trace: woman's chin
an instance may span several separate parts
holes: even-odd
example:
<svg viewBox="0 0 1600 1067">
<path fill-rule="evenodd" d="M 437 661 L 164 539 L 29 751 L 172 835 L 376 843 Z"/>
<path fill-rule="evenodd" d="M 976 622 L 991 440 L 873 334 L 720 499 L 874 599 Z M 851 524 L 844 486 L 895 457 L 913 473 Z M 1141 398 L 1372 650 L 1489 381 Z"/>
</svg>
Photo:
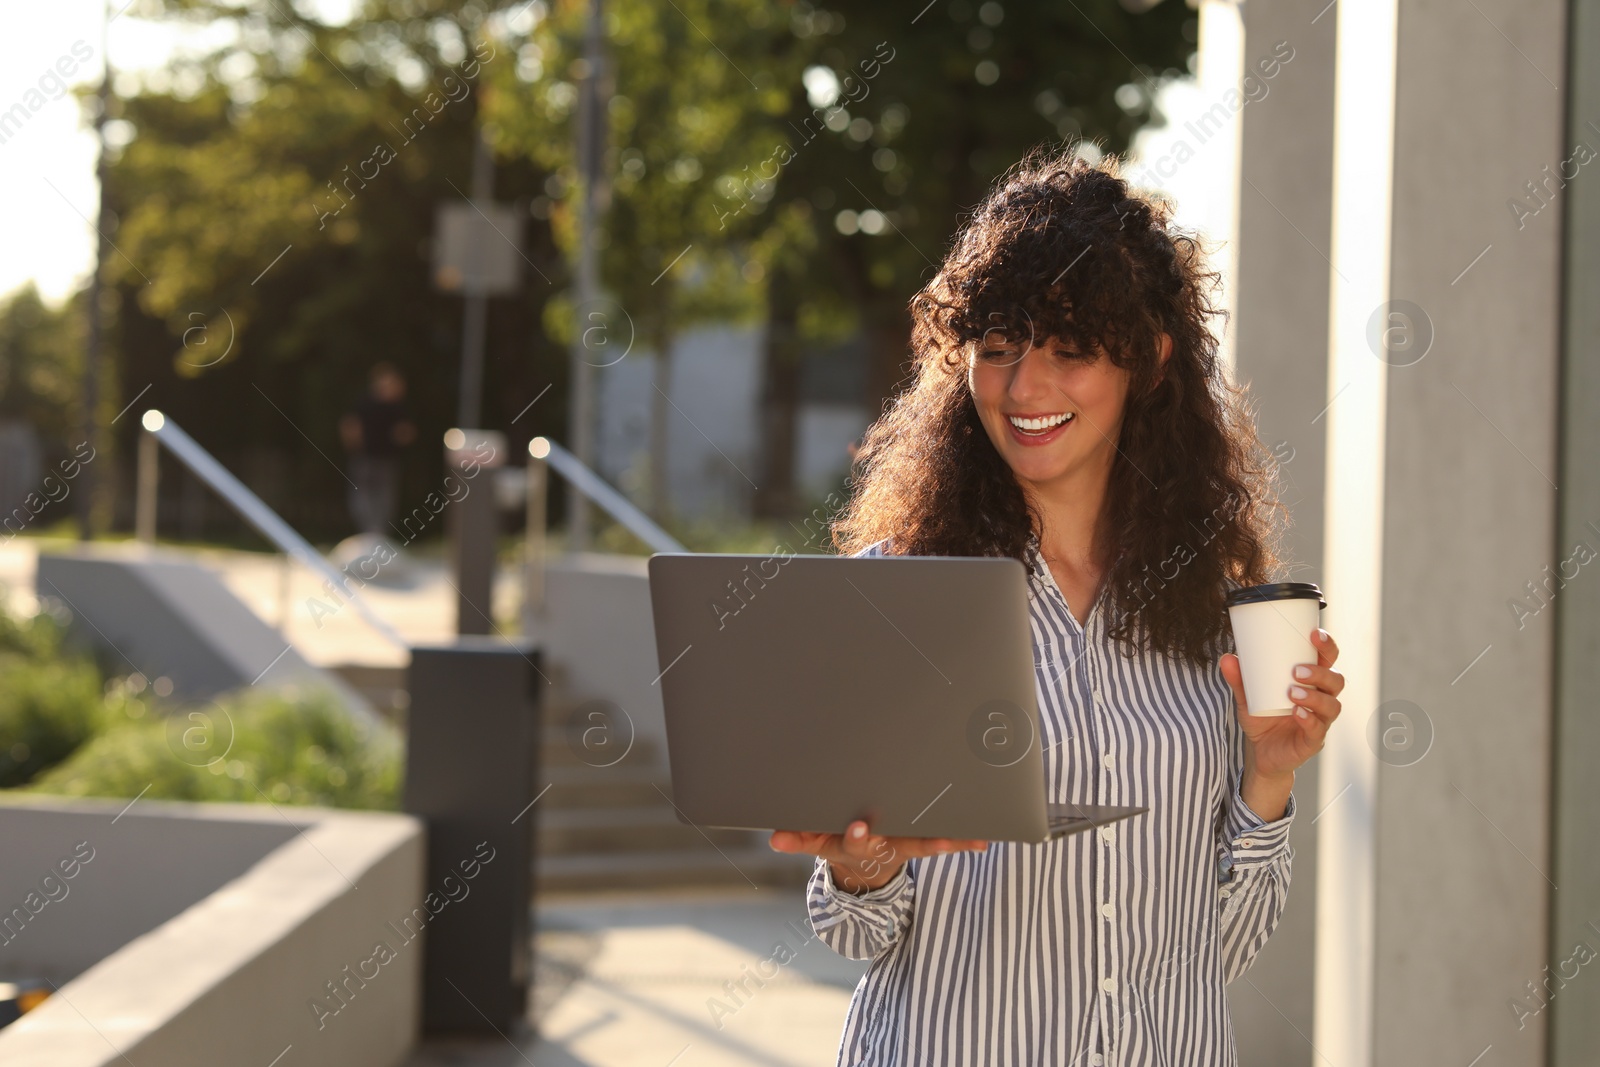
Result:
<svg viewBox="0 0 1600 1067">
<path fill-rule="evenodd" d="M 1061 479 L 1067 475 L 1071 469 L 1071 465 L 1066 458 L 1058 455 L 1042 455 L 1032 449 L 1020 454 L 1016 452 L 1008 452 L 1005 457 L 1014 475 L 1021 481 L 1033 484 L 1047 484 Z"/>
</svg>

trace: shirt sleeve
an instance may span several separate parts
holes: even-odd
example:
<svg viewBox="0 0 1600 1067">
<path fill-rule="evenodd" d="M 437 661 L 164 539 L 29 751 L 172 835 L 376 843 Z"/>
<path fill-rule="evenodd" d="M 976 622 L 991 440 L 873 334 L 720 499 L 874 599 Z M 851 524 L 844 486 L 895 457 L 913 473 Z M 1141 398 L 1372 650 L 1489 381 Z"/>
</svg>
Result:
<svg viewBox="0 0 1600 1067">
<path fill-rule="evenodd" d="M 910 927 L 915 893 L 914 860 L 907 860 L 892 879 L 882 887 L 857 895 L 837 886 L 832 878 L 830 863 L 819 856 L 807 887 L 807 907 L 812 930 L 829 947 L 845 958 L 863 960 L 875 958 L 899 941 Z"/>
<path fill-rule="evenodd" d="M 1221 953 L 1226 983 L 1243 975 L 1275 929 L 1287 898 L 1293 853 L 1288 836 L 1297 805 L 1292 792 L 1282 817 L 1266 822 L 1243 801 L 1240 774 L 1233 776 L 1231 795 L 1225 800 L 1218 843 L 1218 865 Z"/>
</svg>

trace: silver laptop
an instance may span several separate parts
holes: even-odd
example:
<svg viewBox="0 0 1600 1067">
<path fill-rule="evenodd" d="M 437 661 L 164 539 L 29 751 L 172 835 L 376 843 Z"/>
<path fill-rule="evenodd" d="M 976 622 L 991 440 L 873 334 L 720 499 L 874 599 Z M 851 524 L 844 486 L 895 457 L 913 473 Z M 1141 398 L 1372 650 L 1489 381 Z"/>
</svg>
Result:
<svg viewBox="0 0 1600 1067">
<path fill-rule="evenodd" d="M 701 826 L 839 832 L 860 817 L 881 835 L 1038 842 L 1115 821 L 1147 808 L 1047 804 L 1024 567 L 1010 558 L 666 554 L 651 557 L 648 568 L 674 799 L 681 819 Z"/>
</svg>

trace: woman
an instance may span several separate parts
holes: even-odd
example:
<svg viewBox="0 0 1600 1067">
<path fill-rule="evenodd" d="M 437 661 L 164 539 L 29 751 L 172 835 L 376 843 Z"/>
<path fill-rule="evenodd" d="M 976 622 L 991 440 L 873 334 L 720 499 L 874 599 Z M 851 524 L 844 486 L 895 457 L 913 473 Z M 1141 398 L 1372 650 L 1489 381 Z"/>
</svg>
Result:
<svg viewBox="0 0 1600 1067">
<path fill-rule="evenodd" d="M 1229 589 L 1277 581 L 1272 465 L 1255 435 L 1242 391 L 1224 381 L 1208 323 L 1213 283 L 1195 239 L 1174 232 L 1166 206 L 1129 191 L 1114 159 L 1095 166 L 1069 155 L 1034 155 L 999 181 L 958 238 L 938 274 L 912 302 L 915 380 L 865 438 L 855 495 L 833 530 L 839 549 L 856 554 L 1009 555 L 1026 563 L 1049 800 L 1151 809 L 1102 829 L 1036 844 L 877 837 L 859 820 L 840 834 L 774 832 L 772 848 L 818 856 L 807 899 L 814 932 L 843 956 L 872 961 L 849 1006 L 838 1063 L 856 1065 L 1230 1065 L 1238 1062 L 1223 986 L 1244 972 L 1276 926 L 1289 887 L 1294 771 L 1318 751 L 1340 709 L 1336 643 L 1321 629 L 1311 635 L 1319 663 L 1297 668 L 1291 717 L 1249 717 L 1224 605 Z"/>
</svg>

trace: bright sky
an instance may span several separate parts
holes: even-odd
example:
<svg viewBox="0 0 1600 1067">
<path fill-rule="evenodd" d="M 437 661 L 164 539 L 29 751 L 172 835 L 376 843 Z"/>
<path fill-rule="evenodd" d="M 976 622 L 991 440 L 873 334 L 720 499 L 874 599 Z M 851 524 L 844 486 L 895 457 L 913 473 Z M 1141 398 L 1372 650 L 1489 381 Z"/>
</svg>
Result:
<svg viewBox="0 0 1600 1067">
<path fill-rule="evenodd" d="M 0 297 L 32 280 L 52 303 L 63 299 L 84 281 L 93 258 L 94 232 L 88 221 L 97 213 L 98 195 L 94 180 L 95 144 L 76 98 L 65 89 L 99 83 L 107 50 L 115 72 L 154 72 L 185 50 L 198 51 L 226 40 L 226 30 L 188 30 L 135 18 L 138 5 L 107 23 L 107 15 L 130 3 L 123 0 L 0 0 L 0 119 L 10 112 L 13 118 L 0 127 Z M 299 9 L 332 19 L 347 17 L 356 0 L 300 0 Z M 28 117 L 19 123 L 15 106 L 20 105 Z"/>
<path fill-rule="evenodd" d="M 105 50 L 120 76 L 160 70 L 176 54 L 222 43 L 217 30 L 185 30 L 136 18 L 132 10 L 107 22 L 104 0 L 0 0 L 0 118 L 18 105 L 29 114 L 25 121 L 0 127 L 0 297 L 33 280 L 47 301 L 58 302 L 82 284 L 93 258 L 93 230 L 88 221 L 97 211 L 94 141 L 75 98 L 64 88 L 98 84 Z M 1141 132 L 1134 146 L 1135 159 L 1158 160 L 1186 137 L 1200 153 L 1160 184 L 1179 200 L 1181 222 L 1196 223 L 1208 170 L 1205 147 L 1183 132 L 1183 120 L 1200 109 L 1202 97 L 1193 80 L 1187 79 L 1165 87 L 1157 99 L 1170 120 L 1166 129 Z M 330 19 L 347 17 L 356 0 L 302 0 L 298 7 Z M 129 0 L 113 0 L 112 12 Z M 63 79 L 59 70 L 74 71 Z"/>
</svg>

